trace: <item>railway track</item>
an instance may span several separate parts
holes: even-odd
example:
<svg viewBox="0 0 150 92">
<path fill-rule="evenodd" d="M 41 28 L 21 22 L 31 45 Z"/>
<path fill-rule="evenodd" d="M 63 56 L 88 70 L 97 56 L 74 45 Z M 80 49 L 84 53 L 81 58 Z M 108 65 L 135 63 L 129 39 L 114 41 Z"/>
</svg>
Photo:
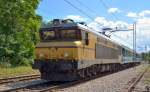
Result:
<svg viewBox="0 0 150 92">
<path fill-rule="evenodd" d="M 39 74 L 36 74 L 32 75 L 26 75 L 13 77 L 5 78 L 1 78 L 0 81 L 0 85 L 14 82 L 24 81 L 29 80 L 36 79 L 40 78 L 40 75 Z"/>
<path fill-rule="evenodd" d="M 49 92 L 59 89 L 73 86 L 84 83 L 90 80 L 91 80 L 104 76 L 117 72 L 119 71 L 113 71 L 115 72 L 107 72 L 100 74 L 90 77 L 88 77 L 75 81 L 71 82 L 67 82 L 57 83 L 46 81 L 42 81 L 38 83 L 34 83 L 32 84 L 28 83 L 28 85 L 25 85 L 14 88 L 6 89 L 7 90 L 3 90 L 1 91 L 0 89 L 0 92 L 9 92 L 7 91 L 12 92 L 17 92 L 15 91 L 20 92 L 20 91 L 22 92 L 22 91 L 26 92 L 27 89 L 28 92 L 32 91 L 30 92 Z M 131 86 L 130 88 L 133 89 L 131 88 L 135 88 Z M 139 75 L 142 77 L 144 75 Z M 144 74 L 146 71 L 143 73 L 141 74 Z M 130 92 L 132 91 L 128 91 L 126 92 Z M 120 71 L 122 70 L 118 70 Z M 129 88 L 128 90 L 130 90 Z M 43 86 L 44 85 L 46 86 Z"/>
<path fill-rule="evenodd" d="M 7 88 L 1 90 L 0 88 L 0 92 L 20 92 L 21 91 L 22 92 L 23 90 L 29 88 L 27 87 L 32 87 L 37 86 L 48 83 L 48 81 L 40 80 L 35 81 L 37 82 L 28 82 L 27 84 L 15 86 L 16 87 L 13 86 L 9 88 L 5 87 Z M 31 90 L 31 92 L 32 92 L 32 91 Z"/>
<path fill-rule="evenodd" d="M 87 82 L 87 81 L 95 79 L 99 77 L 105 76 L 113 73 L 111 72 L 108 72 L 94 76 L 81 79 L 76 81 L 70 82 L 53 82 L 45 81 L 37 83 L 33 84 L 35 83 L 32 84 L 28 83 L 30 85 L 25 85 L 14 88 L 6 89 L 1 91 L 0 89 L 0 92 L 17 92 L 15 91 L 20 92 L 21 91 L 22 92 L 22 91 L 26 92 L 26 90 L 30 92 L 31 91 L 32 92 L 33 91 L 34 92 L 34 89 L 37 90 L 35 92 L 48 92 L 46 91 L 50 92 L 54 90 L 68 87 L 76 85 Z M 44 86 L 45 84 L 46 86 L 47 87 Z M 37 88 L 41 87 L 40 88 L 40 89 Z"/>
<path fill-rule="evenodd" d="M 81 80 L 68 83 L 64 84 L 62 84 L 58 86 L 49 87 L 49 88 L 38 91 L 39 92 L 54 92 L 52 91 L 56 92 L 54 91 L 56 90 L 67 87 L 76 85 L 84 83 L 90 80 L 96 79 L 96 78 L 104 76 L 111 74 L 113 73 L 111 72 L 112 73 L 107 72 L 109 73 L 105 73 L 101 75 L 97 75 L 92 77 L 93 78 L 86 78 Z M 122 92 L 131 92 L 135 89 L 134 88 L 136 85 L 140 80 L 143 76 L 147 70 L 147 68 L 141 73 L 140 73 L 136 79 L 132 81 L 131 85 L 124 91 L 119 91 Z M 146 92 L 150 92 L 150 91 L 143 91 Z M 117 70 L 116 72 L 118 72 Z"/>
<path fill-rule="evenodd" d="M 76 81 L 70 82 L 68 82 L 60 84 L 54 86 L 48 87 L 44 89 L 37 91 L 38 92 L 52 92 L 58 89 L 65 88 L 77 85 L 84 83 L 97 78 L 109 75 L 110 74 L 117 72 L 118 72 L 120 71 L 116 71 L 114 72 L 107 72 L 100 74 L 90 77 L 87 77 Z"/>
<path fill-rule="evenodd" d="M 130 87 L 128 87 L 126 92 L 132 92 L 135 88 L 135 87 L 141 79 L 146 72 L 148 68 L 147 68 L 143 71 L 145 72 L 140 73 L 136 79 L 134 79 L 134 81 L 128 86 Z"/>
<path fill-rule="evenodd" d="M 107 76 L 107 75 L 121 71 L 123 70 L 117 70 L 119 71 L 109 72 L 105 72 L 105 73 L 90 77 L 85 78 L 77 81 L 70 82 L 58 85 L 49 87 L 41 90 L 39 91 L 36 92 L 52 92 L 58 89 L 64 88 L 76 85 L 84 83 L 90 80 L 92 80 L 100 77 Z M 127 92 L 131 92 L 134 87 L 136 84 L 142 77 L 146 71 L 148 69 L 144 69 L 146 70 L 141 74 L 139 76 L 136 80 L 136 83 L 132 84 L 132 87 L 131 85 Z"/>
</svg>

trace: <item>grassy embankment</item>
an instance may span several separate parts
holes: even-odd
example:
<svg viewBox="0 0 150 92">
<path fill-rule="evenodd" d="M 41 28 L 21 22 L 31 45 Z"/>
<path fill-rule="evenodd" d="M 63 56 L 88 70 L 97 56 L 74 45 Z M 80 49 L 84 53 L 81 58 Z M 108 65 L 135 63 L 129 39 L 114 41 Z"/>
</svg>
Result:
<svg viewBox="0 0 150 92">
<path fill-rule="evenodd" d="M 145 75 L 145 82 L 146 84 L 150 84 L 150 65 L 148 65 L 148 69 Z"/>
<path fill-rule="evenodd" d="M 34 74 L 38 74 L 39 73 L 38 70 L 33 70 L 31 66 L 21 66 L 17 67 L 0 67 L 0 78 L 4 78 L 17 76 L 24 75 Z"/>
<path fill-rule="evenodd" d="M 146 77 L 146 81 L 150 82 L 150 66 L 149 64 Z"/>
</svg>

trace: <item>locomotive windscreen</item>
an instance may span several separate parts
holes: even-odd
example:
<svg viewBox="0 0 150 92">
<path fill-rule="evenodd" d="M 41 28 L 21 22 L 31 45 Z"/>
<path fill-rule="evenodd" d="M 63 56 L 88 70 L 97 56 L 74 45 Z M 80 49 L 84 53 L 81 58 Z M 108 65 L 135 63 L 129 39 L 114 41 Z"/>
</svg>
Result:
<svg viewBox="0 0 150 92">
<path fill-rule="evenodd" d="M 68 41 L 81 40 L 81 31 L 79 30 L 41 30 L 40 35 L 42 41 Z"/>
</svg>

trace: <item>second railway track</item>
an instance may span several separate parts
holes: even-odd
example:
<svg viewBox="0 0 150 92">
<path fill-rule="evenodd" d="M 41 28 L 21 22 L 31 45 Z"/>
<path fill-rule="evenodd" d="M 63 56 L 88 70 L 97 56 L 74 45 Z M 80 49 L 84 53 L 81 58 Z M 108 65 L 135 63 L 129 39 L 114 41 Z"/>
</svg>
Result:
<svg viewBox="0 0 150 92">
<path fill-rule="evenodd" d="M 134 79 L 127 89 L 127 91 L 125 92 L 132 92 L 135 88 L 135 87 L 144 75 L 147 71 L 148 69 L 147 67 L 143 72 L 138 75 L 137 78 Z"/>
<path fill-rule="evenodd" d="M 0 85 L 5 84 L 12 83 L 13 82 L 26 81 L 26 80 L 39 79 L 40 77 L 40 75 L 38 74 L 35 74 L 31 75 L 26 75 L 13 77 L 5 78 L 1 78 L 0 81 Z"/>
</svg>

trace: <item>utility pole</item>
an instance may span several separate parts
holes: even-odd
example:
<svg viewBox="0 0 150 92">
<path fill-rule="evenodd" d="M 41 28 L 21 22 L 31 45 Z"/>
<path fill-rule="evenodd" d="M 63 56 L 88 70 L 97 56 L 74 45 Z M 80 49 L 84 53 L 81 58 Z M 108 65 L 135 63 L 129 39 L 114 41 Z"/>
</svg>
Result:
<svg viewBox="0 0 150 92">
<path fill-rule="evenodd" d="M 133 23 L 133 60 L 135 63 L 136 57 L 136 23 L 137 22 Z"/>
<path fill-rule="evenodd" d="M 133 23 L 133 62 L 134 60 L 135 54 L 135 50 L 134 46 L 136 45 L 134 45 L 135 41 L 134 43 L 135 39 L 134 41 L 135 35 L 134 36 L 135 27 Z"/>
<path fill-rule="evenodd" d="M 135 33 L 135 60 L 136 58 L 136 22 L 134 23 L 135 29 L 134 27 Z"/>
<path fill-rule="evenodd" d="M 147 45 L 145 45 L 145 52 L 147 52 Z"/>
</svg>

